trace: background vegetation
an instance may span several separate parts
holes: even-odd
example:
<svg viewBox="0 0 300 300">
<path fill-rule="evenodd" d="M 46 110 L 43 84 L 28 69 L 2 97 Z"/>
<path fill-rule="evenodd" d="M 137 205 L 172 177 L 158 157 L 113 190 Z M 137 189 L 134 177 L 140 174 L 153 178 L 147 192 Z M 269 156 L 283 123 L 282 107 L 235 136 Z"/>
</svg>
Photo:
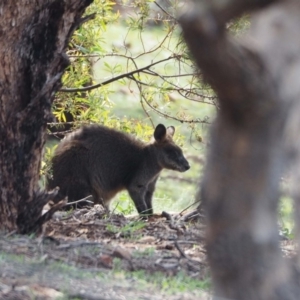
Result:
<svg viewBox="0 0 300 300">
<path fill-rule="evenodd" d="M 63 77 L 63 89 L 57 94 L 53 109 L 56 118 L 55 127 L 51 123 L 43 170 L 44 175 L 49 172 L 49 162 L 57 142 L 53 137 L 61 137 L 68 132 L 86 123 L 95 122 L 133 134 L 138 138 L 148 142 L 152 136 L 155 125 L 159 123 L 176 126 L 176 142 L 182 146 L 193 168 L 183 175 L 172 172 L 164 172 L 157 189 L 154 200 L 155 210 L 180 210 L 193 203 L 196 189 L 196 183 L 201 166 L 198 153 L 202 153 L 205 147 L 204 136 L 210 115 L 214 110 L 215 97 L 211 96 L 211 89 L 200 82 L 180 36 L 180 31 L 175 18 L 175 12 L 179 4 L 175 2 L 158 3 L 150 1 L 134 1 L 119 3 L 96 0 L 88 9 L 85 15 L 94 17 L 80 27 L 75 33 L 69 46 L 68 54 L 72 63 Z M 134 206 L 128 199 L 127 193 L 123 192 L 117 196 L 112 208 L 117 204 L 116 211 L 126 213 L 134 212 Z"/>
<path fill-rule="evenodd" d="M 106 125 L 134 135 L 147 142 L 151 138 L 155 124 L 162 123 L 176 127 L 176 142 L 181 145 L 191 165 L 191 170 L 182 174 L 164 171 L 158 183 L 154 199 L 154 208 L 157 213 L 162 210 L 175 211 L 182 210 L 195 202 L 195 196 L 204 160 L 206 145 L 206 135 L 210 124 L 217 109 L 216 97 L 210 87 L 201 80 L 201 74 L 195 68 L 184 43 L 181 38 L 180 29 L 176 20 L 176 11 L 184 9 L 185 1 L 169 0 L 154 1 L 148 0 L 100 1 L 96 0 L 86 11 L 87 21 L 75 32 L 67 52 L 72 63 L 63 77 L 63 87 L 56 97 L 53 110 L 58 126 L 53 127 L 54 123 L 49 125 L 49 137 L 45 153 L 45 160 L 42 171 L 43 175 L 49 173 L 49 162 L 58 140 L 53 138 L 60 137 L 83 124 L 94 122 Z M 126 214 L 135 213 L 134 206 L 126 192 L 118 194 L 111 208 Z M 249 28 L 249 18 L 246 16 L 227 25 L 228 29 L 238 35 Z M 285 223 L 286 233 L 290 235 L 291 223 L 285 217 L 289 215 L 290 205 L 287 200 L 282 202 L 282 218 Z"/>
</svg>

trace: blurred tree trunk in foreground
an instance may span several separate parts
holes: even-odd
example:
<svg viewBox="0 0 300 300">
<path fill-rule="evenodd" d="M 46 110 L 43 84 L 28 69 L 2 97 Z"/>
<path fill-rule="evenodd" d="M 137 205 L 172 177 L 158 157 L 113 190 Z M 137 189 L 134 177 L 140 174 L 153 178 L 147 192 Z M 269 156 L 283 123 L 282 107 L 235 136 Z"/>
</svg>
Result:
<svg viewBox="0 0 300 300">
<path fill-rule="evenodd" d="M 220 109 L 211 130 L 211 144 L 203 180 L 201 196 L 207 215 L 207 252 L 213 278 L 215 296 L 229 299 L 249 300 L 268 299 L 299 299 L 300 291 L 295 269 L 286 263 L 281 254 L 279 241 L 277 220 L 279 193 L 279 182 L 285 167 L 289 161 L 300 168 L 296 163 L 299 151 L 300 131 L 300 5 L 299 1 L 251 0 L 230 0 L 226 1 L 210 0 L 198 0 L 180 18 L 184 36 L 191 52 L 205 79 L 214 89 L 219 97 Z M 233 39 L 226 31 L 226 22 L 249 12 L 253 13 L 250 33 L 240 41 Z M 297 211 L 299 211 L 299 189 L 295 188 L 294 195 Z"/>
<path fill-rule="evenodd" d="M 83 22 L 80 18 L 86 8 L 93 0 L 35 0 L 8 0 L 0 3 L 0 143 L 0 230 L 16 230 L 22 233 L 26 233 L 40 230 L 43 223 L 52 213 L 41 216 L 42 209 L 52 195 L 39 191 L 38 186 L 39 173 L 46 131 L 46 123 L 52 119 L 51 112 L 51 106 L 54 94 L 61 85 L 61 77 L 68 63 L 64 52 L 71 34 Z"/>
</svg>

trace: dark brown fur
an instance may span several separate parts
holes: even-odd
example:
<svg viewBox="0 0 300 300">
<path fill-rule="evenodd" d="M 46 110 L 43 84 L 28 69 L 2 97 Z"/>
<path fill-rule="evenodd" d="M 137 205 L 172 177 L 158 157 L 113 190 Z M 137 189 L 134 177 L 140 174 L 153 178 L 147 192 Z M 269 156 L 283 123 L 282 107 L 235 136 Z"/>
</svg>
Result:
<svg viewBox="0 0 300 300">
<path fill-rule="evenodd" d="M 149 144 L 145 144 L 124 133 L 102 126 L 97 125 L 87 126 L 82 128 L 67 136 L 58 146 L 52 161 L 53 177 L 48 184 L 48 189 L 52 189 L 59 185 L 60 191 L 56 201 L 68 196 L 69 201 L 77 200 L 92 194 L 95 203 L 99 203 L 108 208 L 111 199 L 120 191 L 126 189 L 129 193 L 139 213 L 153 214 L 152 201 L 152 197 L 159 174 L 163 168 L 170 169 L 183 172 L 189 169 L 189 164 L 182 154 L 182 150 L 173 142 L 172 137 L 175 131 L 174 127 L 169 127 L 166 129 L 164 125 L 159 124 L 154 131 L 154 142 Z"/>
</svg>

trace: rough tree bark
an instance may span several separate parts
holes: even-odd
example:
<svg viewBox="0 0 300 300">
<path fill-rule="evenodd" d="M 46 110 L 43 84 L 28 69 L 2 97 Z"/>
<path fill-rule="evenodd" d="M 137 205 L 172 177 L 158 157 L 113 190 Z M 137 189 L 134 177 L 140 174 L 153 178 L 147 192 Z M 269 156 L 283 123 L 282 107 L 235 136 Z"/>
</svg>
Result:
<svg viewBox="0 0 300 300">
<path fill-rule="evenodd" d="M 92 0 L 35 0 L 5 0 L 0 2 L 0 142 L 0 230 L 15 230 L 22 233 L 38 231 L 43 223 L 52 214 L 41 216 L 42 208 L 52 195 L 39 191 L 38 183 L 42 152 L 45 141 L 46 123 L 52 120 L 51 109 L 54 94 L 61 85 L 61 75 L 68 64 L 68 60 L 64 52 L 71 34 L 82 22 L 81 15 Z"/>
<path fill-rule="evenodd" d="M 184 36 L 191 52 L 204 77 L 212 86 L 219 96 L 220 109 L 211 130 L 211 142 L 200 195 L 207 213 L 207 252 L 213 278 L 215 295 L 222 298 L 255 300 L 262 299 L 299 299 L 299 286 L 296 282 L 293 271 L 281 256 L 278 233 L 277 218 L 277 210 L 279 195 L 279 181 L 289 155 L 298 152 L 295 142 L 297 128 L 299 134 L 300 92 L 299 76 L 300 72 L 300 1 L 250 0 L 201 0 L 194 3 L 180 18 Z M 248 36 L 240 41 L 235 40 L 226 33 L 226 22 L 245 13 L 253 12 L 252 27 Z"/>
</svg>

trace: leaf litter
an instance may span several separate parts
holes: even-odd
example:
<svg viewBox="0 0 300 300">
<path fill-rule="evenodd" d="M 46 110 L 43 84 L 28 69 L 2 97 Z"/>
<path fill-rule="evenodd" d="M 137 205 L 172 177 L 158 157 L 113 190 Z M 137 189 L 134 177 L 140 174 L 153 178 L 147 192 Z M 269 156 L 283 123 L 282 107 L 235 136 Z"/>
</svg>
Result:
<svg viewBox="0 0 300 300">
<path fill-rule="evenodd" d="M 200 217 L 187 222 L 185 215 L 164 213 L 160 215 L 155 215 L 145 219 L 135 216 L 126 217 L 119 214 L 107 214 L 100 205 L 75 210 L 67 212 L 63 211 L 57 212 L 49 222 L 44 226 L 43 234 L 37 237 L 21 236 L 13 234 L 1 235 L 0 240 L 0 299 L 96 299 L 100 300 L 129 299 L 171 299 L 210 299 L 210 295 L 200 288 L 201 282 L 208 282 L 209 275 L 204 244 L 204 226 Z M 168 287 L 168 281 L 173 278 L 179 282 L 174 285 L 183 285 L 187 282 L 200 282 L 192 291 L 188 286 L 180 292 L 178 287 Z M 153 284 L 151 276 L 158 277 L 157 283 Z M 186 281 L 180 283 L 181 278 Z"/>
</svg>

